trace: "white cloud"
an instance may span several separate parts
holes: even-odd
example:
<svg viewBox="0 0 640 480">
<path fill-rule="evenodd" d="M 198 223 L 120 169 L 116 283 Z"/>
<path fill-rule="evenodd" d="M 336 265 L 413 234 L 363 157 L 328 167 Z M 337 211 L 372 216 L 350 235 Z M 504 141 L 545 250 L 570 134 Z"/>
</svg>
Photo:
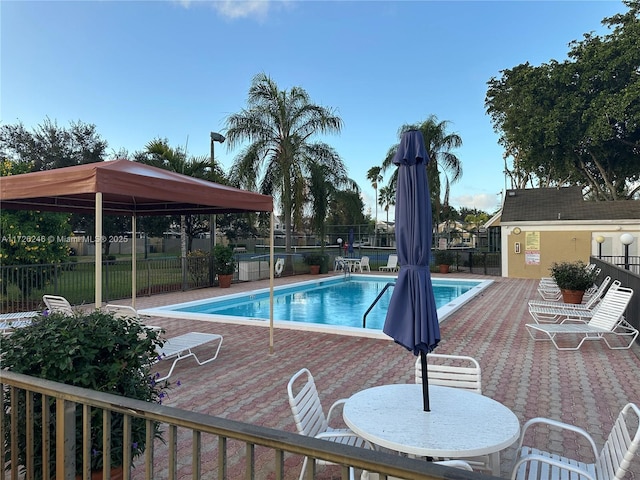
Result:
<svg viewBox="0 0 640 480">
<path fill-rule="evenodd" d="M 194 5 L 204 5 L 208 4 L 212 6 L 215 11 L 222 16 L 231 19 L 248 18 L 252 17 L 261 20 L 266 19 L 268 12 L 274 5 L 285 6 L 290 3 L 289 0 L 280 0 L 276 2 L 273 0 L 172 0 L 176 3 L 187 9 Z"/>
<path fill-rule="evenodd" d="M 231 19 L 254 17 L 260 19 L 264 19 L 266 16 L 272 3 L 270 0 L 218 0 L 213 3 L 214 9 L 221 15 Z"/>
<path fill-rule="evenodd" d="M 485 211 L 491 215 L 496 209 L 500 207 L 500 194 L 491 194 L 481 193 L 483 194 L 467 195 L 463 195 L 452 197 L 450 201 L 450 204 L 458 209 L 461 207 L 473 208 Z"/>
</svg>

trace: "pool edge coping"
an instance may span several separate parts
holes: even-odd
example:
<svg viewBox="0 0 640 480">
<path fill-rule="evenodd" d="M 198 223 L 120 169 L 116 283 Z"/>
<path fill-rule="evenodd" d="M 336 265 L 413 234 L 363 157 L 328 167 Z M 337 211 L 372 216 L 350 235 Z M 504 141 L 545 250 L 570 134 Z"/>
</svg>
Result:
<svg viewBox="0 0 640 480">
<path fill-rule="evenodd" d="M 207 319 L 202 313 L 170 311 L 164 306 L 144 309 L 139 310 L 139 314 L 143 316 L 182 319 L 231 324 L 270 327 L 271 323 L 268 319 L 237 317 L 226 315 L 207 314 Z M 279 320 L 273 320 L 273 327 L 285 329 L 337 334 L 349 336 L 394 340 L 379 329 L 371 329 L 356 327 L 331 325 Z M 461 278 L 451 275 L 450 280 L 465 282 L 481 282 L 459 297 L 438 309 L 438 318 L 440 324 L 452 314 L 464 306 L 495 282 L 492 280 L 486 280 Z M 230 299 L 269 292 L 271 287 L 263 288 L 228 294 L 218 298 Z M 293 285 L 304 285 L 325 283 L 333 278 L 323 278 L 307 280 L 284 286 L 274 287 L 274 291 L 284 289 Z M 203 303 L 211 299 L 200 299 L 171 305 L 189 306 Z M 353 275 L 379 279 L 385 276 L 357 274 Z M 437 280 L 448 280 L 438 276 Z M 391 280 L 397 276 L 389 276 Z"/>
</svg>

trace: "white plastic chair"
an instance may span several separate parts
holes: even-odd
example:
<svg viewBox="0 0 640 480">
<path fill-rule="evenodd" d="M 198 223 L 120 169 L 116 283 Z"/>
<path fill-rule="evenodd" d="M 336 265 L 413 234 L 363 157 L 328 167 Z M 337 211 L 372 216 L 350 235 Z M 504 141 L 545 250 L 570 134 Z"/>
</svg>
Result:
<svg viewBox="0 0 640 480">
<path fill-rule="evenodd" d="M 398 268 L 398 256 L 394 254 L 390 254 L 388 258 L 387 266 L 383 266 L 379 267 L 379 271 L 397 272 Z"/>
<path fill-rule="evenodd" d="M 427 355 L 427 374 L 429 385 L 436 385 L 467 390 L 475 393 L 482 394 L 481 368 L 478 361 L 472 357 L 466 356 L 431 353 Z M 485 455 L 476 457 L 462 459 L 479 470 L 492 471 L 491 456 Z M 422 368 L 420 355 L 418 356 L 415 363 L 415 384 L 422 384 Z"/>
<path fill-rule="evenodd" d="M 473 357 L 465 356 L 441 354 L 429 353 L 427 356 L 427 368 L 429 384 L 463 389 L 482 394 L 481 377 L 481 368 L 478 362 Z M 422 369 L 420 356 L 418 356 L 415 363 L 415 383 L 422 384 Z"/>
<path fill-rule="evenodd" d="M 365 270 L 370 272 L 370 264 L 369 257 L 367 256 L 362 256 L 360 260 L 355 263 L 354 268 L 359 270 L 360 274 L 361 273 Z"/>
<path fill-rule="evenodd" d="M 456 468 L 468 471 L 473 471 L 472 467 L 469 463 L 462 460 L 449 460 L 445 461 L 437 461 L 432 463 L 447 466 L 452 468 Z M 360 480 L 377 480 L 380 478 L 379 474 L 366 471 L 363 471 Z M 387 476 L 387 480 L 402 480 L 397 477 L 391 476 Z"/>
<path fill-rule="evenodd" d="M 334 262 L 334 271 L 340 271 L 345 269 L 344 257 L 340 256 L 336 256 Z"/>
<path fill-rule="evenodd" d="M 61 296 L 49 295 L 43 295 L 43 301 L 47 308 L 50 313 L 59 313 L 64 315 L 73 316 L 74 314 L 73 310 L 70 304 L 67 299 Z"/>
<path fill-rule="evenodd" d="M 607 439 L 601 451 L 598 452 L 593 438 L 582 428 L 547 418 L 535 418 L 526 422 L 522 430 L 518 451 L 518 456 L 512 472 L 512 480 L 549 480 L 564 479 L 587 480 L 622 480 L 625 476 L 633 459 L 640 445 L 640 409 L 634 403 L 628 403 L 619 414 Z M 524 436 L 530 428 L 540 424 L 544 425 L 546 431 L 555 433 L 558 429 L 562 431 L 560 438 L 569 441 L 568 432 L 572 432 L 585 438 L 591 446 L 593 455 L 592 464 L 563 456 L 557 453 L 540 450 L 531 446 L 523 446 Z M 561 446 L 563 442 L 552 442 Z"/>
<path fill-rule="evenodd" d="M 336 429 L 328 425 L 336 408 L 343 405 L 347 399 L 337 400 L 330 408 L 327 416 L 325 416 L 315 384 L 313 376 L 308 369 L 304 368 L 293 375 L 289 381 L 287 387 L 289 402 L 294 418 L 297 430 L 299 434 L 353 446 L 369 448 L 373 448 L 371 444 L 357 435 L 347 428 Z M 299 480 L 303 479 L 308 460 L 305 456 Z M 317 464 L 328 464 L 326 461 L 316 460 Z M 350 478 L 354 476 L 353 469 L 350 469 Z"/>
</svg>

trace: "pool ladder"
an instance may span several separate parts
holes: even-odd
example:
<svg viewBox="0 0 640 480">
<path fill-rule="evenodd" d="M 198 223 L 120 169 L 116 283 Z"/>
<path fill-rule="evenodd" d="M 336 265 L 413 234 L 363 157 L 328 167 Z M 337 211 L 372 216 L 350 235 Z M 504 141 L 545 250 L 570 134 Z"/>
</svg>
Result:
<svg viewBox="0 0 640 480">
<path fill-rule="evenodd" d="M 395 286 L 395 282 L 388 282 L 377 296 L 365 313 L 363 317 L 363 321 L 362 328 L 366 328 L 366 318 L 368 314 L 373 308 L 375 305 L 384 294 L 389 287 L 394 286 Z"/>
</svg>

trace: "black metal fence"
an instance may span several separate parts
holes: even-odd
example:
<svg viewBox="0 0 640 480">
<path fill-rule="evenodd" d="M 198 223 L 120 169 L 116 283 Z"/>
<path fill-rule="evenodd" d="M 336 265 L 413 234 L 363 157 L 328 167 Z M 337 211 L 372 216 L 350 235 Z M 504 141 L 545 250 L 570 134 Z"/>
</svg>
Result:
<svg viewBox="0 0 640 480">
<path fill-rule="evenodd" d="M 47 294 L 64 296 L 74 305 L 93 303 L 95 288 L 95 263 L 90 259 L 57 264 L 19 265 L 0 265 L 0 313 L 42 310 L 42 295 Z M 136 296 L 143 296 L 215 286 L 217 282 L 212 272 L 212 260 L 207 254 L 183 258 L 176 256 L 156 256 L 136 260 Z M 131 257 L 103 260 L 102 273 L 102 292 L 104 302 L 131 297 L 133 280 Z M 494 253 L 455 250 L 452 271 L 474 273 L 484 275 L 501 275 L 500 254 Z M 239 282 L 269 279 L 269 259 L 268 250 L 257 248 L 253 251 L 243 251 L 235 255 L 237 266 L 233 282 Z M 306 254 L 319 248 L 296 248 L 295 253 L 287 254 L 280 250 L 276 252 L 275 257 L 287 259 L 282 276 L 309 274 L 309 266 L 304 262 Z M 395 249 L 386 249 L 361 246 L 346 255 L 357 257 L 369 256 L 370 271 L 378 271 L 379 267 L 386 265 L 390 254 L 396 253 Z M 322 273 L 333 270 L 335 258 L 345 253 L 339 248 L 326 248 Z M 436 268 L 432 259 L 432 268 Z"/>
<path fill-rule="evenodd" d="M 599 258 L 592 256 L 590 262 L 596 264 L 601 270 L 600 277 L 610 276 L 614 280 L 619 280 L 623 286 L 630 288 L 634 290 L 634 294 L 625 312 L 626 319 L 635 329 L 640 329 L 640 272 L 637 267 L 634 272 L 633 268 L 625 269 L 624 256 L 622 264 L 619 263 L 621 257 L 603 256 Z M 640 268 L 640 256 L 635 256 L 630 259 L 633 265 Z"/>
<path fill-rule="evenodd" d="M 450 250 L 454 255 L 455 260 L 452 267 L 452 271 L 457 272 L 464 272 L 482 275 L 501 276 L 502 272 L 501 253 L 480 252 L 473 250 Z"/>
</svg>

